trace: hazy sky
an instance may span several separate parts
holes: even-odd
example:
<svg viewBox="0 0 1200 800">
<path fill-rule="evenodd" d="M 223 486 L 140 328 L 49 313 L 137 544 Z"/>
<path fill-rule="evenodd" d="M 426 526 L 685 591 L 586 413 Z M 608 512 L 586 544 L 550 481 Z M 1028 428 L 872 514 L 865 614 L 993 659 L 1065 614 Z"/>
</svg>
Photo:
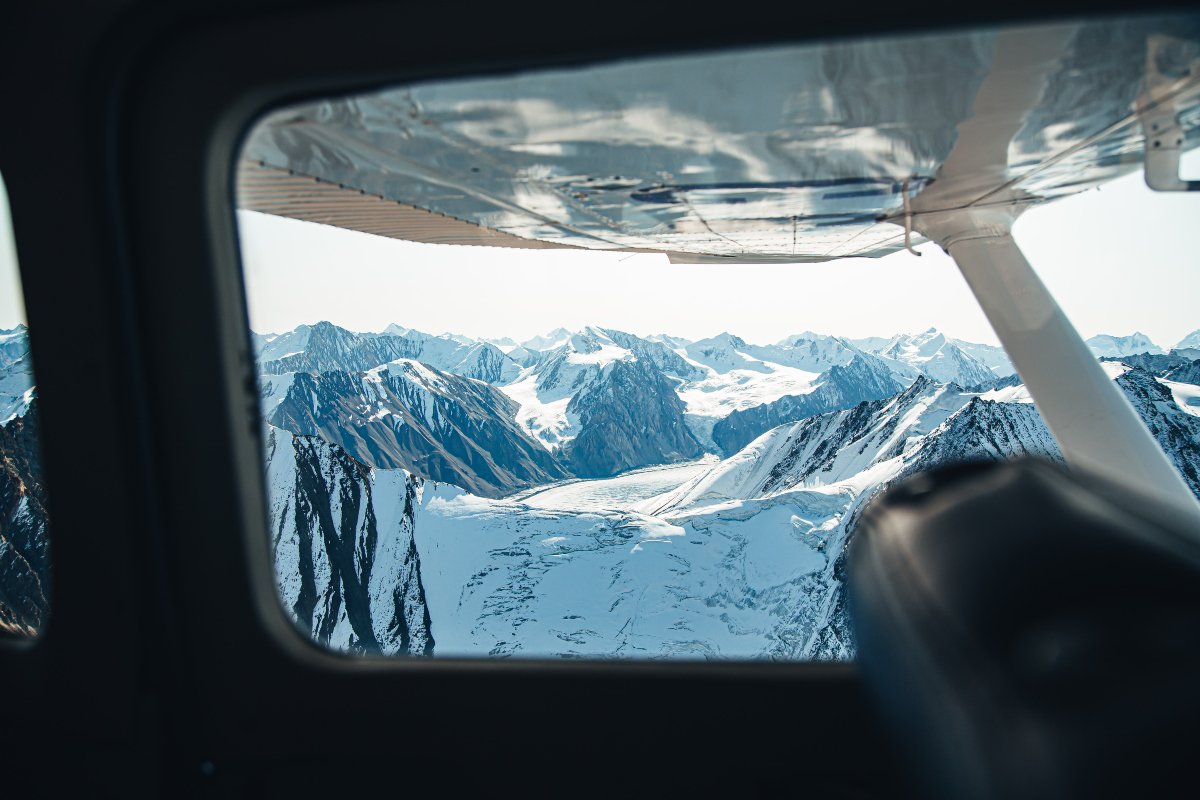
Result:
<svg viewBox="0 0 1200 800">
<path fill-rule="evenodd" d="M 814 265 L 671 265 L 664 256 L 573 251 L 492 249 L 409 243 L 249 212 L 240 212 L 251 319 L 256 331 L 279 331 L 323 319 L 360 331 L 378 331 L 393 322 L 427 331 L 524 339 L 560 326 L 574 328 L 595 324 L 641 334 L 665 332 L 697 339 L 727 330 L 757 343 L 808 330 L 856 337 L 920 331 L 933 325 L 958 338 L 995 344 L 995 336 L 950 258 L 934 245 L 924 245 L 921 259 L 902 252 L 880 259 L 854 259 Z M 1155 194 L 1136 173 L 1095 190 L 1035 209 L 1017 223 L 1015 235 L 1038 272 L 1085 337 L 1100 333 L 1127 334 L 1139 329 L 1166 348 L 1200 326 L 1200 252 L 1190 234 L 1200 218 L 1200 194 Z M 1194 151 L 1185 167 L 1200 167 L 1200 151 Z"/>
<path fill-rule="evenodd" d="M 641 334 L 667 332 L 695 339 L 728 330 L 756 342 L 769 342 L 806 329 L 855 337 L 918 331 L 933 326 L 962 339 L 995 343 L 995 337 L 951 260 L 932 244 L 924 246 L 922 259 L 901 252 L 882 259 L 854 259 L 814 265 L 670 265 L 664 256 L 460 247 L 409 243 L 249 212 L 239 212 L 251 320 L 256 331 L 280 331 L 324 319 L 360 331 L 380 330 L 391 322 L 435 333 L 524 338 L 555 328 L 595 324 Z M 1083 335 L 1142 331 L 1167 348 L 1200 325 L 1200 252 L 1190 234 L 1200 220 L 1200 194 L 1153 194 L 1137 173 L 1098 189 L 1033 210 L 1017 223 L 1016 236 L 1031 261 Z M 0 328 L 23 321 L 6 200 L 0 196 Z M 1200 150 L 1185 159 L 1186 174 L 1200 173 Z"/>
</svg>

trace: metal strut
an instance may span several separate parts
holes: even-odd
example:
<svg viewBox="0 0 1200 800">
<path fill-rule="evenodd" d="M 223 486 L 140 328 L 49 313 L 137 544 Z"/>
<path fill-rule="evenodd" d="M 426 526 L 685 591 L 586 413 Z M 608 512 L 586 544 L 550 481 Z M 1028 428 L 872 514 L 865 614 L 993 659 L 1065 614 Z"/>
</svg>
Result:
<svg viewBox="0 0 1200 800">
<path fill-rule="evenodd" d="M 1146 184 L 1153 190 L 1163 192 L 1181 192 L 1200 191 L 1200 181 L 1180 179 L 1180 162 L 1183 149 L 1184 132 L 1177 115 L 1172 109 L 1164 113 L 1149 115 L 1142 119 L 1144 139 L 1144 175 Z"/>
<path fill-rule="evenodd" d="M 905 234 L 904 239 L 904 247 L 910 253 L 918 257 L 923 255 L 914 249 L 911 243 L 912 225 L 912 218 L 911 199 L 909 193 L 909 188 L 910 178 L 905 178 L 902 184 L 902 196 Z"/>
<path fill-rule="evenodd" d="M 1200 79 L 1200 59 L 1194 60 L 1185 78 L 1163 74 L 1159 67 L 1161 52 L 1181 43 L 1172 37 L 1159 34 L 1148 37 L 1144 87 L 1135 104 L 1142 124 L 1145 182 L 1153 190 L 1163 192 L 1179 192 L 1200 191 L 1200 181 L 1184 180 L 1180 177 L 1180 163 L 1185 136 L 1180 120 L 1178 105 L 1181 89 L 1190 84 L 1193 88 Z"/>
<path fill-rule="evenodd" d="M 1069 464 L 1100 474 L 1136 489 L 1200 523 L 1200 504 L 1119 387 L 1107 374 L 1025 258 L 1011 235 L 1012 210 L 992 207 L 917 214 L 917 225 L 922 234 L 942 245 L 955 260 Z"/>
</svg>

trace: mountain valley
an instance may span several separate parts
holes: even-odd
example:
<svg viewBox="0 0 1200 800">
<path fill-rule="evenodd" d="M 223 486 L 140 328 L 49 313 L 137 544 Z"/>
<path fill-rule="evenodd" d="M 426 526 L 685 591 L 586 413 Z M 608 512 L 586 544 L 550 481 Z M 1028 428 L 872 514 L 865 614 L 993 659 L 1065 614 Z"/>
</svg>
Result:
<svg viewBox="0 0 1200 800">
<path fill-rule="evenodd" d="M 316 502 L 310 484 L 272 478 L 272 517 L 281 592 L 304 632 L 338 649 L 449 656 L 847 659 L 854 653 L 842 595 L 844 552 L 862 507 L 889 483 L 944 463 L 1030 456 L 1062 462 L 1056 445 L 1000 348 L 951 339 L 936 331 L 858 341 L 806 332 L 769 345 L 753 345 L 730 332 L 698 341 L 669 336 L 643 337 L 600 327 L 557 330 L 524 342 L 422 334 L 395 325 L 391 334 L 357 334 L 325 330 L 289 354 L 263 362 L 264 406 L 273 443 L 291 434 L 295 453 L 310 451 L 318 440 L 338 469 L 326 473 L 341 495 Z M 1185 382 L 1193 362 L 1163 352 L 1114 356 L 1104 342 L 1107 370 L 1200 496 L 1200 386 Z M 327 525 L 311 509 L 324 502 L 338 509 L 321 553 L 295 531 Z M 336 556 L 338 543 L 358 537 L 352 553 L 371 554 L 386 537 L 388 556 L 364 566 Z M 366 368 L 367 361 L 401 352 L 396 336 L 438 353 L 438 367 L 407 354 Z M 296 348 L 303 331 L 260 340 L 263 347 Z M 375 512 L 382 496 L 404 496 L 404 512 Z M 420 394 L 393 386 L 399 376 L 424 375 Z M 499 351 L 485 372 L 460 354 Z M 390 593 L 362 589 L 390 569 Z M 404 640 L 384 631 L 417 631 Z"/>
<path fill-rule="evenodd" d="M 855 653 L 843 595 L 844 552 L 865 505 L 889 484 L 940 464 L 1030 456 L 1062 462 L 1057 446 L 1001 348 L 953 339 L 933 329 L 910 335 L 853 339 L 807 332 L 759 345 L 728 332 L 695 341 L 667 334 L 641 336 L 606 328 L 559 329 L 525 341 L 428 334 L 398 325 L 371 334 L 320 322 L 280 334 L 255 335 L 275 588 L 300 633 L 339 652 L 471 657 L 851 659 Z M 24 637 L 40 630 L 49 611 L 52 576 L 47 494 L 36 444 L 40 420 L 24 327 L 0 333 L 0 629 Z M 1200 360 L 1185 344 L 1166 350 L 1137 334 L 1094 338 L 1094 352 L 1192 488 L 1200 497 Z"/>
</svg>

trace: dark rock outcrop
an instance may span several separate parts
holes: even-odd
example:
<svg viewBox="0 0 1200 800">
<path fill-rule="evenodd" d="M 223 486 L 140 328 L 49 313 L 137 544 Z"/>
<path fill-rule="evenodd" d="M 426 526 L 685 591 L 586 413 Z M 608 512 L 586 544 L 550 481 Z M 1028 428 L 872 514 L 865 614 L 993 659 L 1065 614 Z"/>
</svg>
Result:
<svg viewBox="0 0 1200 800">
<path fill-rule="evenodd" d="M 529 436 L 515 421 L 517 406 L 508 396 L 482 382 L 444 373 L 414 361 L 400 361 L 367 373 L 338 370 L 318 374 L 296 373 L 286 395 L 270 416 L 271 424 L 300 435 L 319 436 L 342 447 L 355 458 L 371 466 L 387 469 L 404 468 L 423 478 L 450 483 L 482 496 L 496 497 L 537 484 L 560 480 L 569 476 L 548 451 Z"/>
<path fill-rule="evenodd" d="M 903 388 L 886 365 L 876 358 L 859 353 L 848 364 L 832 366 L 822 377 L 820 384 L 809 394 L 785 396 L 776 401 L 733 412 L 713 426 L 712 438 L 726 455 L 734 453 L 770 429 L 815 415 L 852 407 L 863 401 L 880 399 L 892 396 Z"/>
<path fill-rule="evenodd" d="M 703 454 L 703 448 L 684 423 L 684 404 L 675 392 L 673 383 L 648 359 L 623 359 L 609 363 L 597 379 L 573 397 L 567 408 L 568 414 L 578 415 L 581 432 L 563 448 L 563 456 L 575 475 L 586 478 L 608 477 L 629 469 L 696 458 Z"/>
<path fill-rule="evenodd" d="M 51 570 L 49 546 L 49 521 L 46 492 L 43 482 L 39 444 L 40 421 L 37 402 L 35 398 L 24 415 L 11 420 L 0 428 L 0 633 L 24 637 L 33 636 L 44 626 L 49 607 L 51 584 Z"/>
<path fill-rule="evenodd" d="M 401 471 L 375 471 L 349 456 L 344 449 L 315 437 L 299 436 L 271 427 L 267 441 L 268 480 L 271 486 L 270 522 L 277 583 L 283 601 L 296 624 L 318 643 L 350 652 L 421 655 L 432 654 L 434 643 L 414 536 L 420 479 Z"/>
</svg>

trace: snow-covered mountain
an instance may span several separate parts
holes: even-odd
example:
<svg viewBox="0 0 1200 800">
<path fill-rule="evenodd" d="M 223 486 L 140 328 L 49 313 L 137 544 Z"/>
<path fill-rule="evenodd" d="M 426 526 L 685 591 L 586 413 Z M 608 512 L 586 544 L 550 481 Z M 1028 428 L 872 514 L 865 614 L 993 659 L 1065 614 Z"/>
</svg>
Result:
<svg viewBox="0 0 1200 800">
<path fill-rule="evenodd" d="M 341 651 L 418 655 L 432 654 L 435 644 L 421 579 L 421 563 L 412 533 L 422 481 L 403 470 L 374 470 L 353 459 L 344 449 L 316 437 L 300 436 L 268 426 L 265 441 L 269 502 L 269 518 L 277 586 L 281 600 L 298 626 L 315 641 Z"/>
<path fill-rule="evenodd" d="M 1016 373 L 1003 347 L 947 337 L 932 328 L 922 333 L 889 337 L 868 337 L 846 340 L 866 352 L 888 357 L 884 352 L 898 345 L 912 356 L 904 361 L 936 380 L 967 378 L 976 371 L 974 364 L 968 367 L 968 373 L 956 376 L 948 369 L 948 365 L 958 360 L 959 356 L 952 350 L 957 349 L 990 370 L 995 377 L 1007 377 Z M 943 353 L 938 352 L 943 346 L 943 342 L 952 348 Z M 973 385 L 969 382 L 961 385 Z"/>
<path fill-rule="evenodd" d="M 266 343 L 259 357 L 261 371 L 267 374 L 303 372 L 318 373 L 333 370 L 365 371 L 397 359 L 417 359 L 440 370 L 492 383 L 514 380 L 521 367 L 494 345 L 451 335 L 436 336 L 409 329 L 402 334 L 361 334 L 352 332 L 327 322 L 320 322 L 312 326 L 301 326 L 290 333 L 275 337 Z"/>
<path fill-rule="evenodd" d="M 514 382 L 501 388 L 518 404 L 517 421 L 549 450 L 560 456 L 577 477 L 603 477 L 628 469 L 698 457 L 704 450 L 684 422 L 685 407 L 676 390 L 681 382 L 707 374 L 703 368 L 690 362 L 665 345 L 618 331 L 590 327 L 569 334 L 560 346 L 545 353 Z"/>
<path fill-rule="evenodd" d="M 1109 356 L 1114 357 L 1144 353 L 1155 354 L 1161 354 L 1165 352 L 1147 336 L 1139 331 L 1127 336 L 1117 336 L 1102 334 L 1094 336 L 1086 340 L 1088 347 L 1099 357 Z"/>
<path fill-rule="evenodd" d="M 364 335 L 313 326 L 261 343 L 278 355 L 262 382 L 264 412 L 280 427 L 269 434 L 272 517 L 281 594 L 304 631 L 338 649 L 443 655 L 848 658 L 854 653 L 843 593 L 845 549 L 864 504 L 887 485 L 921 470 L 951 462 L 1029 455 L 1060 459 L 1054 442 L 1000 349 L 951 339 L 935 330 L 873 342 L 806 333 L 758 346 L 730 333 L 695 341 L 668 336 L 642 337 L 606 328 L 562 329 L 520 345 L 400 329 Z M 1200 493 L 1200 385 L 1190 383 L 1192 362 L 1177 355 L 1135 356 L 1107 367 L 1196 492 Z M 463 356 L 482 345 L 499 353 L 506 368 L 482 381 L 461 376 Z M 402 348 L 420 348 L 420 354 L 369 364 Z M 362 368 L 317 369 L 348 361 Z"/>
<path fill-rule="evenodd" d="M 312 374 L 305 372 L 294 373 L 285 393 L 269 416 L 271 424 L 299 435 L 319 436 L 346 449 L 356 459 L 375 467 L 408 469 L 421 477 L 450 482 L 483 496 L 496 496 L 527 486 L 563 479 L 568 473 L 515 422 L 516 405 L 501 392 L 484 382 L 445 373 L 414 360 L 400 359 L 364 372 L 338 370 Z"/>
<path fill-rule="evenodd" d="M 1200 384 L 1200 358 L 1192 361 L 1177 365 L 1164 373 L 1163 377 L 1171 381 L 1192 384 Z"/>
<path fill-rule="evenodd" d="M 555 349 L 562 346 L 572 336 L 572 332 L 564 328 L 560 327 L 543 335 L 533 337 L 519 344 L 528 349 L 542 351 Z"/>
<path fill-rule="evenodd" d="M 33 376 L 29 353 L 28 332 L 24 325 L 19 325 L 12 329 L 0 330 L 0 424 L 6 423 L 25 413 L 34 397 Z"/>
<path fill-rule="evenodd" d="M 889 358 L 910 366 L 936 381 L 967 386 L 988 382 L 1000 374 L 933 327 L 921 333 L 897 335 L 877 352 L 881 357 Z M 985 347 L 981 345 L 972 345 L 976 348 Z"/>
<path fill-rule="evenodd" d="M 1164 381 L 1137 367 L 1131 367 L 1117 377 L 1116 381 L 1169 457 L 1176 465 L 1188 486 L 1200 497 L 1200 388 L 1191 383 L 1182 388 L 1178 382 Z M 1181 393 L 1178 389 L 1193 389 Z"/>
<path fill-rule="evenodd" d="M 0 427 L 0 633 L 25 637 L 33 635 L 42 628 L 47 614 L 51 580 L 46 493 L 43 483 L 39 445 L 40 420 L 37 403 L 34 399 L 20 416 L 5 421 Z"/>
<path fill-rule="evenodd" d="M 1173 349 L 1200 349 L 1200 329 L 1190 333 L 1178 342 Z"/>
<path fill-rule="evenodd" d="M 4 367 L 25 357 L 29 350 L 28 331 L 25 325 L 20 324 L 11 329 L 0 329 L 0 368 Z"/>
<path fill-rule="evenodd" d="M 1058 451 L 1031 403 L 1003 402 L 922 376 L 907 389 L 888 398 L 862 402 L 849 409 L 811 416 L 766 432 L 732 456 L 668 495 L 648 501 L 644 507 L 657 513 L 761 497 L 796 488 L 815 488 L 852 480 L 857 485 L 878 484 L 901 475 L 912 463 L 927 466 L 946 461 L 1031 454 L 1052 455 Z"/>
<path fill-rule="evenodd" d="M 655 361 L 647 357 L 614 360 L 602 367 L 595 379 L 573 397 L 566 409 L 568 416 L 578 420 L 578 434 L 563 447 L 563 456 L 574 475 L 586 478 L 608 477 L 629 469 L 696 458 L 703 454 L 703 447 L 690 431 L 684 419 L 684 405 L 675 392 L 673 385 Z"/>
<path fill-rule="evenodd" d="M 449 486 L 426 491 L 415 525 L 438 653 L 684 656 L 716 657 L 845 658 L 854 653 L 842 593 L 845 548 L 863 504 L 887 484 L 929 467 L 959 461 L 1033 455 L 1060 460 L 1056 446 L 1022 386 L 972 393 L 922 377 L 898 395 L 774 428 L 732 457 L 709 466 L 690 464 L 540 490 L 516 500 L 481 500 Z M 1183 471 L 1194 470 L 1200 449 L 1200 420 L 1177 406 L 1168 386 L 1143 371 L 1130 369 L 1116 379 Z M 680 486 L 645 500 L 639 484 L 662 485 L 678 473 Z M 565 591 L 567 586 L 591 586 L 588 592 Z M 1188 482 L 1200 494 L 1194 476 Z"/>
<path fill-rule="evenodd" d="M 843 338 L 808 332 L 790 336 L 772 345 L 746 345 L 744 348 L 747 353 L 766 362 L 778 364 L 807 371 L 821 373 L 835 366 L 845 366 L 863 351 Z"/>
<path fill-rule="evenodd" d="M 951 343 L 986 366 L 998 377 L 1006 377 L 1015 375 L 1016 371 L 1003 348 L 999 346 L 969 342 L 958 339 L 948 339 Z"/>
<path fill-rule="evenodd" d="M 688 657 L 849 658 L 854 652 L 842 592 L 845 547 L 863 504 L 885 483 L 920 465 L 971 457 L 995 458 L 1024 453 L 1054 454 L 1053 444 L 1031 404 L 983 398 L 921 378 L 900 395 L 774 429 L 732 458 L 698 470 L 693 464 L 547 489 L 519 500 L 481 500 L 449 487 L 427 490 L 414 527 L 438 654 Z M 639 499 L 638 482 L 657 485 L 674 472 L 682 486 L 649 499 Z"/>
<path fill-rule="evenodd" d="M 1183 357 L 1173 352 L 1166 354 L 1157 354 L 1143 353 L 1120 356 L 1101 356 L 1100 361 L 1105 362 L 1118 362 L 1131 366 L 1139 367 L 1156 376 L 1163 377 L 1172 371 L 1192 363 L 1189 359 Z"/>
<path fill-rule="evenodd" d="M 922 374 L 967 386 L 985 383 L 1012 371 L 1001 349 L 949 339 L 933 329 L 922 334 L 860 341 L 880 351 L 874 355 L 848 339 L 809 332 L 789 336 L 773 344 L 757 345 L 729 333 L 695 341 L 664 334 L 644 338 L 617 330 L 589 326 L 577 331 L 560 328 L 517 345 L 511 337 L 482 340 L 451 334 L 435 336 L 393 324 L 380 333 L 358 334 L 325 322 L 281 334 L 258 337 L 265 409 L 270 413 L 293 373 L 338 370 L 366 371 L 398 359 L 413 359 L 447 373 L 479 379 L 495 385 L 517 403 L 517 423 L 554 455 L 583 469 L 579 474 L 595 478 L 614 468 L 638 468 L 692 452 L 691 437 L 707 452 L 732 452 L 770 426 L 893 392 Z M 616 448 L 625 454 L 600 465 L 597 428 L 587 434 L 580 414 L 587 389 L 590 422 L 650 414 L 636 447 L 631 439 Z M 594 392 L 590 388 L 611 377 L 610 363 L 649 362 L 654 369 L 636 368 L 650 379 L 655 392 L 633 395 L 634 382 L 623 382 L 623 391 Z M 891 378 L 877 375 L 875 389 L 840 387 L 834 367 L 847 367 L 857 357 L 884 365 Z M 682 403 L 687 432 L 677 436 L 672 425 L 675 403 L 664 395 L 669 389 Z M 608 403 L 608 410 L 598 414 L 599 398 Z M 631 370 L 626 364 L 616 370 L 618 374 Z M 667 413 L 660 421 L 654 409 Z M 583 444 L 570 444 L 584 434 Z"/>
<path fill-rule="evenodd" d="M 903 387 L 885 362 L 871 355 L 862 353 L 855 355 L 844 365 L 836 363 L 818 378 L 811 391 L 800 395 L 787 395 L 775 401 L 732 412 L 712 428 L 712 440 L 725 454 L 733 454 L 764 432 L 780 425 L 830 411 L 851 407 L 863 401 L 888 397 L 900 391 Z"/>
<path fill-rule="evenodd" d="M 689 359 L 719 374 L 727 373 L 733 370 L 747 370 L 766 373 L 769 369 L 761 360 L 745 352 L 750 347 L 746 341 L 730 333 L 726 332 L 688 344 L 684 349 Z"/>
<path fill-rule="evenodd" d="M 33 382 L 33 376 L 28 355 L 0 367 L 0 425 L 26 413 L 36 394 Z"/>
</svg>

